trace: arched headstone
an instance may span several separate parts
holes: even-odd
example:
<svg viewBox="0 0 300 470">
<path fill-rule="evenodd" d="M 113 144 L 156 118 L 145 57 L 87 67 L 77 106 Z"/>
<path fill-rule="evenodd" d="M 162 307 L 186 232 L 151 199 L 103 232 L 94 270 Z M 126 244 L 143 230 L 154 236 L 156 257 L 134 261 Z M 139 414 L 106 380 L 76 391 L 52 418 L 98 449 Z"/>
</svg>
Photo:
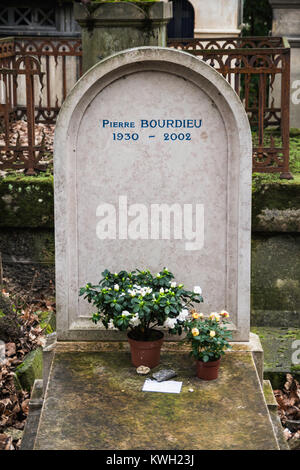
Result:
<svg viewBox="0 0 300 470">
<path fill-rule="evenodd" d="M 203 312 L 225 309 L 231 312 L 236 341 L 247 341 L 249 336 L 251 173 L 251 135 L 247 117 L 240 100 L 226 80 L 210 66 L 189 54 L 168 48 L 146 47 L 128 50 L 112 56 L 97 64 L 84 75 L 75 86 L 62 107 L 56 127 L 54 156 L 55 176 L 56 283 L 58 340 L 76 340 L 117 339 L 123 336 L 119 332 L 100 330 L 89 319 L 92 310 L 89 304 L 78 297 L 79 288 L 88 282 L 97 283 L 104 269 L 115 271 L 148 268 L 155 273 L 165 266 L 188 287 L 202 286 L 204 299 Z"/>
</svg>

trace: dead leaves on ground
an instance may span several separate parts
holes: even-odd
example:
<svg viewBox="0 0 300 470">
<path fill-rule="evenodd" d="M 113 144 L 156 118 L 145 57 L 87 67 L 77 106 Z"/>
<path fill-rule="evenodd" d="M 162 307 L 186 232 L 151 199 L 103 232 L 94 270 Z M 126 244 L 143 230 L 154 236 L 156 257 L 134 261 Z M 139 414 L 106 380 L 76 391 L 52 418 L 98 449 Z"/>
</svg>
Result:
<svg viewBox="0 0 300 470">
<path fill-rule="evenodd" d="M 286 382 L 284 385 L 283 390 L 275 390 L 274 393 L 276 399 L 279 407 L 278 411 L 282 424 L 284 427 L 284 434 L 291 448 L 300 450 L 300 386 L 298 382 L 291 374 L 287 374 L 286 378 Z"/>
<path fill-rule="evenodd" d="M 55 310 L 55 304 L 49 300 L 42 300 L 34 299 L 33 303 L 24 305 L 19 315 L 22 332 L 21 338 L 15 343 L 11 342 L 5 344 L 5 360 L 0 365 L 0 450 L 10 450 L 19 449 L 21 441 L 21 434 L 24 428 L 29 409 L 29 393 L 25 391 L 16 389 L 14 378 L 16 367 L 23 362 L 25 355 L 39 346 L 44 346 L 45 342 L 44 331 L 39 324 L 39 318 L 36 312 L 40 310 Z M 4 293 L 9 296 L 6 292 Z"/>
</svg>

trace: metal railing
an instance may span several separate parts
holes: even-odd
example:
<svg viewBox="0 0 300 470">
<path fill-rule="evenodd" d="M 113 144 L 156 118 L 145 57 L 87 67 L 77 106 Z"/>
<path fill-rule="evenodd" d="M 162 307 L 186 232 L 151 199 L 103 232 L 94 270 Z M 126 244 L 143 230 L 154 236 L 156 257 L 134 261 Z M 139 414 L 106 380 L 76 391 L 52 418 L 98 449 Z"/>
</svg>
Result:
<svg viewBox="0 0 300 470">
<path fill-rule="evenodd" d="M 239 37 L 231 38 L 170 39 L 167 46 L 190 53 L 205 61 L 223 75 L 232 86 L 240 97 L 245 107 L 253 133 L 253 172 L 264 172 L 269 173 L 280 172 L 282 178 L 292 178 L 289 169 L 289 134 L 290 90 L 290 47 L 288 41 L 281 37 Z"/>
<path fill-rule="evenodd" d="M 61 105 L 73 85 L 82 73 L 82 59 L 81 40 L 77 38 L 67 38 L 17 37 L 0 39 L 0 169 L 24 169 L 27 174 L 33 174 L 38 170 L 43 170 L 46 165 L 44 158 L 45 152 L 44 137 L 38 142 L 35 133 L 36 123 L 54 124 Z M 242 38 L 186 39 L 173 39 L 168 41 L 168 47 L 179 49 L 195 55 L 209 64 L 224 76 L 233 87 L 243 102 L 253 131 L 253 172 L 281 172 L 281 177 L 290 178 L 289 165 L 289 111 L 290 89 L 290 46 L 284 38 L 270 37 L 240 37 Z M 26 144 L 20 142 L 18 135 L 12 138 L 11 125 L 17 118 L 27 121 L 27 139 Z"/>
<path fill-rule="evenodd" d="M 46 169 L 45 154 L 45 134 L 38 142 L 35 133 L 36 123 L 54 124 L 62 103 L 70 90 L 82 73 L 82 62 L 81 39 L 75 38 L 66 38 L 18 37 L 0 39 L 0 115 L 1 119 L 0 170 L 11 169 L 24 169 L 27 175 L 33 174 L 38 170 Z M 15 120 L 26 120 L 27 126 L 27 140 L 26 144 L 20 142 L 20 136 L 12 135 L 11 125 Z"/>
</svg>

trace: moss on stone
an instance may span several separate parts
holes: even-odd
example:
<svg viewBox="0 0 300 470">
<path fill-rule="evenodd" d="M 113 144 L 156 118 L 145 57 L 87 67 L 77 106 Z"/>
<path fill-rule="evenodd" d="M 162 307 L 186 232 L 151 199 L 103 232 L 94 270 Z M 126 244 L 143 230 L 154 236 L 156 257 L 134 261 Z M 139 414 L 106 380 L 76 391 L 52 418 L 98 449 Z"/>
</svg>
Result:
<svg viewBox="0 0 300 470">
<path fill-rule="evenodd" d="M 52 229 L 35 228 L 31 229 L 27 228 L 0 228 L 0 252 L 5 253 L 5 259 L 9 258 L 12 260 L 20 259 L 29 262 L 47 264 L 54 264 L 55 256 L 54 234 Z"/>
<path fill-rule="evenodd" d="M 280 388 L 285 384 L 287 373 L 293 373 L 298 380 L 300 379 L 300 367 L 296 364 L 292 364 L 292 355 L 295 350 L 292 346 L 293 342 L 297 339 L 300 339 L 300 328 L 278 328 L 262 326 L 263 327 L 251 327 L 251 331 L 259 335 L 264 352 L 264 379 L 269 379 L 274 390 Z"/>
<path fill-rule="evenodd" d="M 50 334 L 56 331 L 56 316 L 54 312 L 52 311 L 40 311 L 42 312 L 37 312 L 37 313 L 39 320 L 39 324 L 42 329 L 43 329 L 45 334 Z"/>
<path fill-rule="evenodd" d="M 264 380 L 263 383 L 263 391 L 266 402 L 269 408 L 272 407 L 276 408 L 278 407 L 273 391 L 271 384 L 269 380 Z"/>
<path fill-rule="evenodd" d="M 267 324 L 275 324 L 270 321 L 272 316 L 276 317 L 276 325 L 277 327 L 285 312 L 291 312 L 291 314 L 287 313 L 287 319 L 294 321 L 289 326 L 300 326 L 300 320 L 298 312 L 300 311 L 300 234 L 252 234 L 252 241 L 251 280 L 251 302 L 253 314 L 252 325 L 262 325 L 259 318 L 260 314 L 255 316 L 255 311 L 263 311 L 270 312 Z"/>
<path fill-rule="evenodd" d="M 16 369 L 16 374 L 17 378 L 21 385 L 23 389 L 30 392 L 36 378 L 37 380 L 42 378 L 43 365 L 42 360 L 42 348 L 38 348 L 32 351 L 27 355 L 22 363 Z"/>
<path fill-rule="evenodd" d="M 17 341 L 21 334 L 20 326 L 18 320 L 14 305 L 12 303 L 9 299 L 5 298 L 1 292 L 0 293 L 0 340 L 6 342 Z"/>
<path fill-rule="evenodd" d="M 274 231 L 274 228 L 270 227 L 269 219 L 282 217 L 281 223 L 283 229 L 275 231 L 280 231 L 295 232 L 300 231 L 299 217 L 300 211 L 300 174 L 293 180 L 283 180 L 277 179 L 272 175 L 268 175 L 254 174 L 252 179 L 253 183 L 252 190 L 252 231 Z M 266 211 L 273 211 L 273 213 L 266 214 Z"/>
<path fill-rule="evenodd" d="M 45 227 L 52 228 L 54 225 L 54 212 L 53 189 L 53 176 L 20 176 L 10 175 L 5 178 L 0 179 L 0 210 L 1 216 L 0 227 Z"/>
<path fill-rule="evenodd" d="M 258 381 L 251 353 L 239 352 L 228 354 L 222 361 L 219 379 L 211 382 L 204 382 L 195 377 L 195 365 L 186 353 L 162 353 L 160 368 L 171 367 L 177 371 L 178 375 L 176 379 L 183 382 L 181 394 L 147 393 L 141 391 L 145 378 L 137 375 L 135 369 L 130 362 L 130 356 L 128 352 L 68 353 L 60 353 L 56 352 L 51 370 L 51 374 L 40 422 L 35 449 L 113 449 L 117 450 L 136 449 L 170 449 L 174 450 L 193 449 L 276 449 L 276 443 L 265 404 Z M 84 423 L 84 433 L 82 433 L 82 423 Z"/>
</svg>

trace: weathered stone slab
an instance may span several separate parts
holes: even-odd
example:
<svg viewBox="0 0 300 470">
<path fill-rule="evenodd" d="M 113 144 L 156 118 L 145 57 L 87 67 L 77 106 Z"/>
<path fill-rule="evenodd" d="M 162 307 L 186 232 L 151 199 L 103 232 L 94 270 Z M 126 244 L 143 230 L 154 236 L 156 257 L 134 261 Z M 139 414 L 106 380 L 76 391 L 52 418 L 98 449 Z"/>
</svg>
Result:
<svg viewBox="0 0 300 470">
<path fill-rule="evenodd" d="M 39 422 L 40 415 L 43 401 L 42 397 L 43 391 L 43 381 L 40 379 L 36 379 L 34 383 L 29 403 L 29 414 L 27 418 L 20 449 L 23 450 L 33 450 L 36 435 Z"/>
<path fill-rule="evenodd" d="M 280 327 L 282 328 L 266 327 L 253 327 L 252 330 L 259 335 L 264 351 L 264 378 L 269 379 L 272 384 L 273 389 L 282 388 L 286 380 L 286 374 L 289 373 L 293 374 L 298 381 L 300 380 L 300 366 L 299 362 L 300 358 L 300 329 L 292 327 Z"/>
<path fill-rule="evenodd" d="M 177 380 L 184 382 L 180 395 L 159 393 L 147 393 L 141 391 L 145 378 L 137 375 L 135 369 L 130 363 L 129 352 L 57 353 L 54 358 L 35 445 L 35 449 L 112 449 L 116 450 L 137 449 L 256 449 L 278 449 L 267 408 L 258 379 L 251 352 L 237 352 L 228 354 L 222 362 L 219 379 L 211 382 L 205 382 L 195 378 L 195 366 L 187 353 L 163 353 L 160 366 L 156 369 L 173 368 L 178 372 Z"/>
</svg>

